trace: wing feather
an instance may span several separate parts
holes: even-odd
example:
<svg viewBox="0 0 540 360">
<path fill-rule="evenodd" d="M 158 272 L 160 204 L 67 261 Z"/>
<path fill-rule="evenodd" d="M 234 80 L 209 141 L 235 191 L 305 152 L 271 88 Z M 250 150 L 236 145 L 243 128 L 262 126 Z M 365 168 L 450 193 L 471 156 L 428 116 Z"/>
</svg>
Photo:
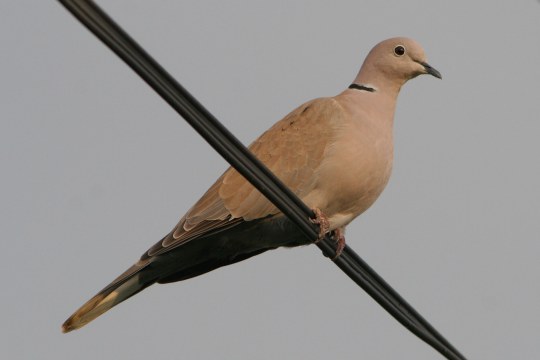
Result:
<svg viewBox="0 0 540 360">
<path fill-rule="evenodd" d="M 250 145 L 249 149 L 279 178 L 301 198 L 315 189 L 317 182 L 317 171 L 324 157 L 325 152 L 332 143 L 337 126 L 343 117 L 343 110 L 333 98 L 319 98 L 303 104 L 269 129 Z M 240 222 L 253 220 L 277 214 L 279 210 L 233 168 L 229 168 L 209 189 L 201 198 L 186 214 L 171 233 L 148 251 L 147 256 L 161 253 L 204 234 L 210 233 L 234 226 Z"/>
</svg>

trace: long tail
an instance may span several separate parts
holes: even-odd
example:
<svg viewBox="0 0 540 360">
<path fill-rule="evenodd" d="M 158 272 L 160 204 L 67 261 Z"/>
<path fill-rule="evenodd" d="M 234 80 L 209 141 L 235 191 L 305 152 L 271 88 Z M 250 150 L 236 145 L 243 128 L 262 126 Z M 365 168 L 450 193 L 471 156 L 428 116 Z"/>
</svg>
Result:
<svg viewBox="0 0 540 360">
<path fill-rule="evenodd" d="M 131 267 L 111 283 L 83 305 L 72 315 L 66 320 L 62 326 L 62 331 L 66 333 L 79 328 L 87 324 L 113 307 L 141 291 L 147 287 L 155 283 L 157 279 L 151 270 L 147 267 L 148 263 L 141 264 L 140 262 Z"/>
<path fill-rule="evenodd" d="M 80 328 L 120 303 L 155 283 L 167 283 L 185 280 L 208 272 L 223 266 L 230 265 L 279 246 L 294 246 L 307 244 L 306 239 L 291 223 L 282 223 L 278 226 L 267 220 L 249 222 L 241 222 L 233 228 L 228 228 L 228 236 L 223 238 L 221 232 L 212 233 L 197 237 L 196 241 L 188 241 L 181 246 L 169 249 L 163 253 L 150 256 L 145 253 L 138 262 L 126 271 L 82 306 L 61 326 L 64 333 Z M 259 242 L 253 240 L 253 234 L 265 234 L 264 237 L 257 235 Z M 155 245 L 156 249 L 164 248 L 162 241 Z M 149 252 L 154 252 L 152 247 Z"/>
</svg>

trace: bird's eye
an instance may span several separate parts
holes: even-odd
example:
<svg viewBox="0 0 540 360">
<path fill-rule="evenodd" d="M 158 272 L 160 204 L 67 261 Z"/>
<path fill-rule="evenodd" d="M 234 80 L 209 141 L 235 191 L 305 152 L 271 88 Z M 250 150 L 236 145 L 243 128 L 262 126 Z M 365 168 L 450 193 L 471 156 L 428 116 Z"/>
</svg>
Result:
<svg viewBox="0 0 540 360">
<path fill-rule="evenodd" d="M 405 54 L 405 47 L 401 45 L 399 45 L 394 48 L 394 54 L 397 56 L 401 56 Z"/>
</svg>

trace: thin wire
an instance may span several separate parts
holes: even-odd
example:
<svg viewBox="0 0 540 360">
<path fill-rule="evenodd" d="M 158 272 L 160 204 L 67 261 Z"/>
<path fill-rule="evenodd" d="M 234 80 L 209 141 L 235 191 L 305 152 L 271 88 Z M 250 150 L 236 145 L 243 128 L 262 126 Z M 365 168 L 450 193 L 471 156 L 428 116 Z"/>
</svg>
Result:
<svg viewBox="0 0 540 360">
<path fill-rule="evenodd" d="M 318 236 L 318 227 L 308 219 L 315 214 L 265 166 L 231 133 L 148 54 L 104 12 L 93 1 L 83 0 L 59 0 L 68 10 L 120 57 L 175 109 L 201 136 L 237 170 L 299 227 L 310 240 L 315 241 Z M 463 356 L 347 245 L 342 254 L 333 262 L 403 325 L 450 360 L 466 360 Z M 336 251 L 335 242 L 327 235 L 324 240 L 317 243 L 325 256 L 332 257 Z"/>
</svg>

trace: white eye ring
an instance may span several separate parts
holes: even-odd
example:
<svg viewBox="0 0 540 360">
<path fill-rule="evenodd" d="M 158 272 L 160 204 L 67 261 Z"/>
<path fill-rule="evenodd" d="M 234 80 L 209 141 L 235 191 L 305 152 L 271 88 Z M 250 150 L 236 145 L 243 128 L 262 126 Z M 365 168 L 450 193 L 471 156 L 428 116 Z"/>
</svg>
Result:
<svg viewBox="0 0 540 360">
<path fill-rule="evenodd" d="M 405 52 L 405 47 L 402 45 L 397 45 L 394 49 L 394 54 L 399 57 L 404 55 L 406 51 Z"/>
</svg>

